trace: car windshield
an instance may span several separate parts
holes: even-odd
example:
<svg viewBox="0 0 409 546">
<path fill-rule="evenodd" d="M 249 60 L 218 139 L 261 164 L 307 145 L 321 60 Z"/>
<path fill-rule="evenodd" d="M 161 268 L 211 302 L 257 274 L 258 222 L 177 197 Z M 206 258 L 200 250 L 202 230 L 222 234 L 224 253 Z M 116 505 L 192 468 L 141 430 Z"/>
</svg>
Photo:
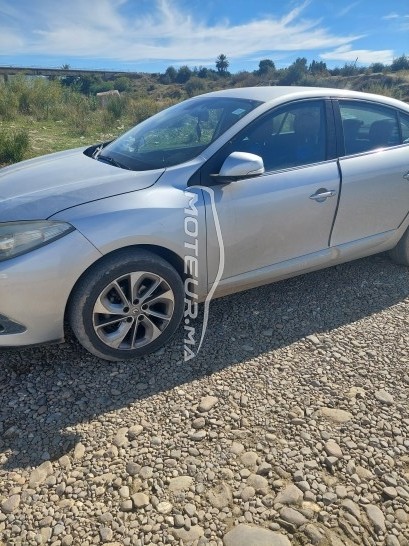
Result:
<svg viewBox="0 0 409 546">
<path fill-rule="evenodd" d="M 201 97 L 186 101 L 171 107 L 157 114 L 136 126 L 109 144 L 93 157 L 119 167 L 137 171 L 159 169 L 183 163 L 196 157 L 217 138 L 249 112 L 262 103 L 254 100 L 218 97 Z"/>
</svg>

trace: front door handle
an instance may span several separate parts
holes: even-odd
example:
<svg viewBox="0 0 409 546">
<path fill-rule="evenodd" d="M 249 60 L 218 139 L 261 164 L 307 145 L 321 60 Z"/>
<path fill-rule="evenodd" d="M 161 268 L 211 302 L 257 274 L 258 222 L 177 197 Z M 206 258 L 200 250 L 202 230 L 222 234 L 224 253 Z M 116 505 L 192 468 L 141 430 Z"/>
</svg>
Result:
<svg viewBox="0 0 409 546">
<path fill-rule="evenodd" d="M 331 197 L 336 195 L 336 191 L 334 190 L 319 189 L 316 193 L 310 196 L 309 198 L 318 202 L 321 202 L 325 201 L 328 197 Z"/>
</svg>

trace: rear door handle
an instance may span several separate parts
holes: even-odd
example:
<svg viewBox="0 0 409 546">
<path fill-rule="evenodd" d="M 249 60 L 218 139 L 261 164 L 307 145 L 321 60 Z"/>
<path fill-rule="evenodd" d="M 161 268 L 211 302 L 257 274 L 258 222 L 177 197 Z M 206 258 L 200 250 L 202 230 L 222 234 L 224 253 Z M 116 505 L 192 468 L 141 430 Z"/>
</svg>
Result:
<svg viewBox="0 0 409 546">
<path fill-rule="evenodd" d="M 309 198 L 318 202 L 322 202 L 324 201 L 329 197 L 335 196 L 337 191 L 333 190 L 319 189 L 316 193 L 310 196 Z"/>
</svg>

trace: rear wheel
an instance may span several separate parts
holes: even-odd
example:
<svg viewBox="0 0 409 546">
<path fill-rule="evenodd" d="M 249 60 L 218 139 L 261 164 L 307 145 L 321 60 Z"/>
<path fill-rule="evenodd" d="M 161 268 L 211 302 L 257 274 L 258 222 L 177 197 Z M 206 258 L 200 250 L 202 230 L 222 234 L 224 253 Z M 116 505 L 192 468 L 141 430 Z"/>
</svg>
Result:
<svg viewBox="0 0 409 546">
<path fill-rule="evenodd" d="M 74 289 L 68 311 L 68 318 L 72 329 L 79 342 L 89 351 L 99 357 L 109 360 L 128 360 L 157 350 L 172 337 L 182 318 L 184 306 L 183 282 L 176 270 L 165 260 L 148 251 L 122 251 L 114 254 L 100 261 L 85 274 Z"/>
<path fill-rule="evenodd" d="M 390 256 L 394 262 L 408 266 L 409 266 L 409 228 L 408 228 L 394 249 L 389 252 Z"/>
</svg>

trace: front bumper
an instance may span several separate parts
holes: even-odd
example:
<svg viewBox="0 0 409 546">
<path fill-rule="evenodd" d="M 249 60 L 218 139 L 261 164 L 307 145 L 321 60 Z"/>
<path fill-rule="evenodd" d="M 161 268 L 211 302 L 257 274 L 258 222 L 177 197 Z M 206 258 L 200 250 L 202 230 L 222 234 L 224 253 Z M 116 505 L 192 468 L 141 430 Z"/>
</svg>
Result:
<svg viewBox="0 0 409 546">
<path fill-rule="evenodd" d="M 0 347 L 34 345 L 64 339 L 64 317 L 66 305 L 70 294 L 77 280 L 88 267 L 103 255 L 78 231 L 74 231 L 47 245 L 28 253 L 0 263 L 0 327 Z"/>
</svg>

